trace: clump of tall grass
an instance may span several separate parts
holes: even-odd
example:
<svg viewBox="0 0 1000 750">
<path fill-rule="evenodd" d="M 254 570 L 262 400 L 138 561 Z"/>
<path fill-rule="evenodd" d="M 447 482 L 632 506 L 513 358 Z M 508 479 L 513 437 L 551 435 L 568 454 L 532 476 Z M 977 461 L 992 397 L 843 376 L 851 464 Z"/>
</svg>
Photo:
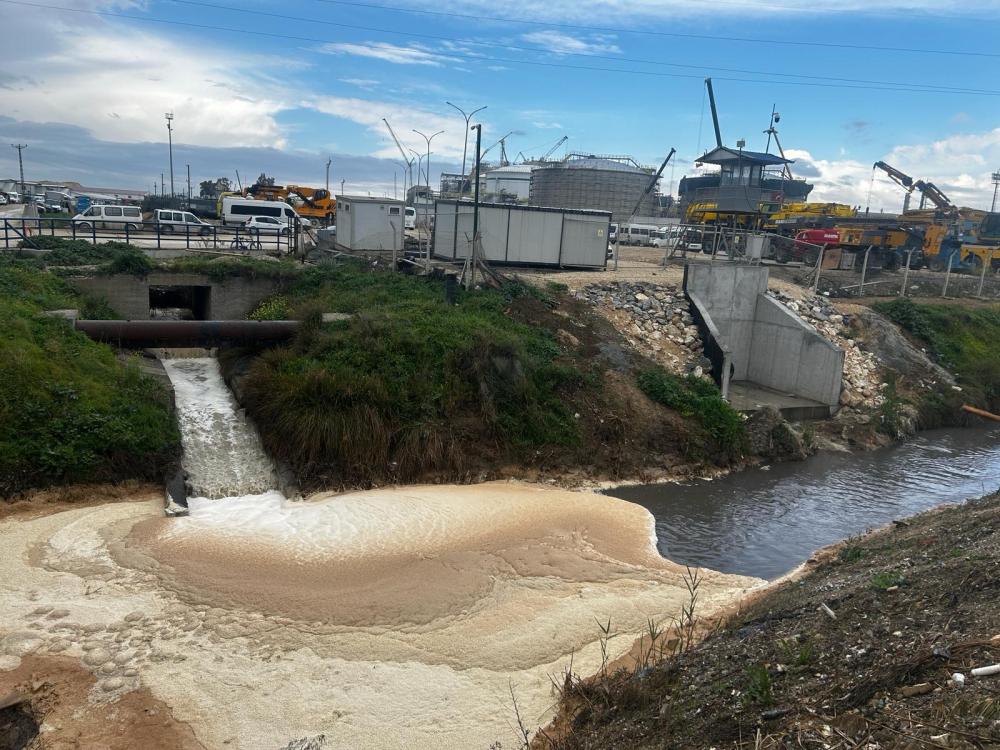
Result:
<svg viewBox="0 0 1000 750">
<path fill-rule="evenodd" d="M 715 384 L 701 377 L 676 375 L 658 367 L 640 372 L 637 377 L 639 386 L 649 398 L 677 411 L 683 416 L 693 419 L 703 430 L 702 436 L 694 435 L 685 448 L 690 457 L 718 457 L 732 462 L 744 456 L 749 448 L 742 417 L 723 399 Z"/>
</svg>

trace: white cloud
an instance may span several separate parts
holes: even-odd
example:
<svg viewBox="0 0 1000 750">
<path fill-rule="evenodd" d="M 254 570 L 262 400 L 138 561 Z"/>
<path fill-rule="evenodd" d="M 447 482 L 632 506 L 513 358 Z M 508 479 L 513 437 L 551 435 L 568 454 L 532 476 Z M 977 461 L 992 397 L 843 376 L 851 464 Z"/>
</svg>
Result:
<svg viewBox="0 0 1000 750">
<path fill-rule="evenodd" d="M 521 39 L 531 44 L 545 49 L 550 52 L 558 54 L 611 54 L 621 52 L 620 48 L 611 42 L 614 37 L 603 35 L 591 35 L 587 38 L 579 37 L 555 30 L 544 30 L 521 35 Z"/>
<path fill-rule="evenodd" d="M 463 12 L 506 17 L 529 18 L 554 22 L 568 21 L 590 25 L 612 22 L 638 28 L 649 20 L 675 20 L 678 16 L 699 17 L 717 17 L 720 12 L 739 17 L 816 16 L 840 13 L 875 14 L 890 16 L 901 14 L 958 17 L 978 17 L 993 22 L 996 9 L 995 0 L 828 0 L 820 4 L 812 0 L 718 0 L 708 3 L 703 0 L 545 0 L 507 0 L 501 13 L 493 0 L 456 0 L 455 7 Z M 437 8 L 437 4 L 422 0 L 415 0 L 418 5 Z"/>
<path fill-rule="evenodd" d="M 122 142 L 166 140 L 164 112 L 174 112 L 175 142 L 238 146 L 282 146 L 285 140 L 274 115 L 285 108 L 283 88 L 267 76 L 269 66 L 278 62 L 261 55 L 214 50 L 212 46 L 181 43 L 107 20 L 78 14 L 17 13 L 0 21 L 0 48 L 5 48 L 5 85 L 0 86 L 0 111 L 21 120 L 72 123 L 86 128 L 97 137 Z M 81 7 L 120 8 L 122 3 L 89 3 Z"/>
<path fill-rule="evenodd" d="M 440 67 L 446 62 L 452 62 L 456 59 L 441 55 L 431 50 L 413 45 L 407 46 L 399 46 L 388 43 L 376 42 L 363 43 L 365 44 L 345 43 L 334 43 L 323 45 L 319 50 L 331 54 L 341 54 L 376 59 L 396 64 Z"/>
<path fill-rule="evenodd" d="M 371 90 L 380 84 L 380 81 L 374 79 L 356 78 L 343 78 L 338 79 L 343 83 L 366 90 Z"/>
<path fill-rule="evenodd" d="M 989 209 L 993 192 L 991 173 L 1000 163 L 1000 127 L 990 131 L 973 134 L 957 134 L 929 143 L 896 146 L 881 159 L 916 179 L 933 182 L 957 205 Z M 849 159 L 831 160 L 813 158 L 809 151 L 790 149 L 786 153 L 809 171 L 815 170 L 819 176 L 809 178 L 815 187 L 809 199 L 819 201 L 837 201 L 897 213 L 902 207 L 904 191 L 879 170 L 872 179 L 872 164 Z M 914 208 L 919 201 L 919 193 L 915 192 L 910 202 Z M 872 197 L 868 203 L 869 189 Z"/>
<path fill-rule="evenodd" d="M 563 129 L 563 126 L 558 122 L 535 121 L 531 123 L 533 127 L 541 129 Z"/>
</svg>

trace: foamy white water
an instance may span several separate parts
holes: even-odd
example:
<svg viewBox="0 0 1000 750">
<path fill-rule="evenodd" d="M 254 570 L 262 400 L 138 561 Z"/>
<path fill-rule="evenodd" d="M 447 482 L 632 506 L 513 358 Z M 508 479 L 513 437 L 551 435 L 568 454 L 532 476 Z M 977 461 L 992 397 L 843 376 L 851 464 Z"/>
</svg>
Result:
<svg viewBox="0 0 1000 750">
<path fill-rule="evenodd" d="M 277 477 L 273 465 L 263 450 L 259 436 L 249 423 L 223 380 L 217 359 L 209 357 L 198 358 L 166 359 L 162 362 L 173 384 L 184 453 L 182 462 L 193 496 L 208 498 L 238 497 L 263 493 L 277 487 Z"/>
<path fill-rule="evenodd" d="M 521 714 L 531 726 L 547 723 L 554 705 L 550 679 L 569 667 L 588 674 L 602 663 L 596 622 L 612 618 L 622 652 L 651 617 L 663 621 L 677 615 L 688 596 L 678 567 L 660 558 L 650 542 L 651 516 L 641 507 L 613 498 L 504 481 L 470 486 L 398 487 L 288 501 L 276 489 L 276 476 L 253 428 L 243 418 L 213 358 L 165 360 L 174 385 L 188 473 L 194 490 L 187 518 L 164 518 L 160 493 L 147 494 L 145 503 L 108 503 L 38 518 L 0 522 L 0 611 L 23 627 L 41 652 L 78 658 L 97 645 L 111 656 L 89 701 L 106 701 L 145 686 L 211 750 L 250 750 L 284 746 L 296 738 L 325 734 L 330 746 L 361 750 L 458 749 L 519 746 L 509 692 L 514 686 Z M 698 602 L 704 615 L 727 604 L 757 580 L 706 573 Z M 39 618 L 39 608 L 59 608 L 59 618 Z"/>
</svg>

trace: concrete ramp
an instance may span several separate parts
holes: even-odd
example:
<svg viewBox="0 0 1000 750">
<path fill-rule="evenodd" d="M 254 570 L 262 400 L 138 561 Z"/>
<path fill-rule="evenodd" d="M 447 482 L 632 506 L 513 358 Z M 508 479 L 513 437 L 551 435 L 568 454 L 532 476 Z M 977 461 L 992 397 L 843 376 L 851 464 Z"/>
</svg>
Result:
<svg viewBox="0 0 1000 750">
<path fill-rule="evenodd" d="M 767 295 L 768 268 L 726 264 L 689 264 L 685 266 L 684 289 L 705 343 L 705 354 L 713 362 L 713 374 L 724 396 L 743 410 L 753 410 L 758 403 L 777 406 L 789 418 L 829 416 L 838 407 L 843 373 L 844 353 L 781 303 Z M 747 393 L 767 394 L 767 398 L 746 398 Z M 782 395 L 787 397 L 787 404 L 782 404 Z"/>
</svg>

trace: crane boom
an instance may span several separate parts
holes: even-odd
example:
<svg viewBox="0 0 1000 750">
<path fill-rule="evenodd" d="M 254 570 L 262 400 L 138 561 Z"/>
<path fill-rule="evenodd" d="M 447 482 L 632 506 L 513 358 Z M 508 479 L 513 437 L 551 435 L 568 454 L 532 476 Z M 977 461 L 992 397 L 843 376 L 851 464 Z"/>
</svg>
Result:
<svg viewBox="0 0 1000 750">
<path fill-rule="evenodd" d="M 921 203 L 926 199 L 931 201 L 937 209 L 943 209 L 952 208 L 953 204 L 950 200 L 937 186 L 930 182 L 919 180 L 914 183 L 914 187 L 920 191 L 922 196 Z"/>
<path fill-rule="evenodd" d="M 652 176 L 649 182 L 639 198 L 628 220 L 627 224 L 631 223 L 633 219 L 637 216 L 643 201 L 646 197 L 653 189 L 660 178 L 665 168 L 675 152 L 675 148 L 671 148 L 670 151 L 656 173 Z"/>
<path fill-rule="evenodd" d="M 540 161 L 546 161 L 551 155 L 553 153 L 569 139 L 570 136 L 564 135 L 541 157 Z"/>
<path fill-rule="evenodd" d="M 904 198 L 903 211 L 905 214 L 908 210 L 912 193 L 915 187 L 913 178 L 883 161 L 878 161 L 873 164 L 873 169 L 879 169 L 883 171 L 898 185 L 907 191 Z"/>
<path fill-rule="evenodd" d="M 409 169 L 412 169 L 413 157 L 408 157 L 404 149 L 386 118 L 382 118 L 390 134 L 402 156 L 404 161 Z"/>
<path fill-rule="evenodd" d="M 709 99 L 714 128 L 717 145 L 718 148 L 722 148 L 723 145 L 713 86 L 711 78 L 706 78 L 705 82 Z"/>
</svg>

